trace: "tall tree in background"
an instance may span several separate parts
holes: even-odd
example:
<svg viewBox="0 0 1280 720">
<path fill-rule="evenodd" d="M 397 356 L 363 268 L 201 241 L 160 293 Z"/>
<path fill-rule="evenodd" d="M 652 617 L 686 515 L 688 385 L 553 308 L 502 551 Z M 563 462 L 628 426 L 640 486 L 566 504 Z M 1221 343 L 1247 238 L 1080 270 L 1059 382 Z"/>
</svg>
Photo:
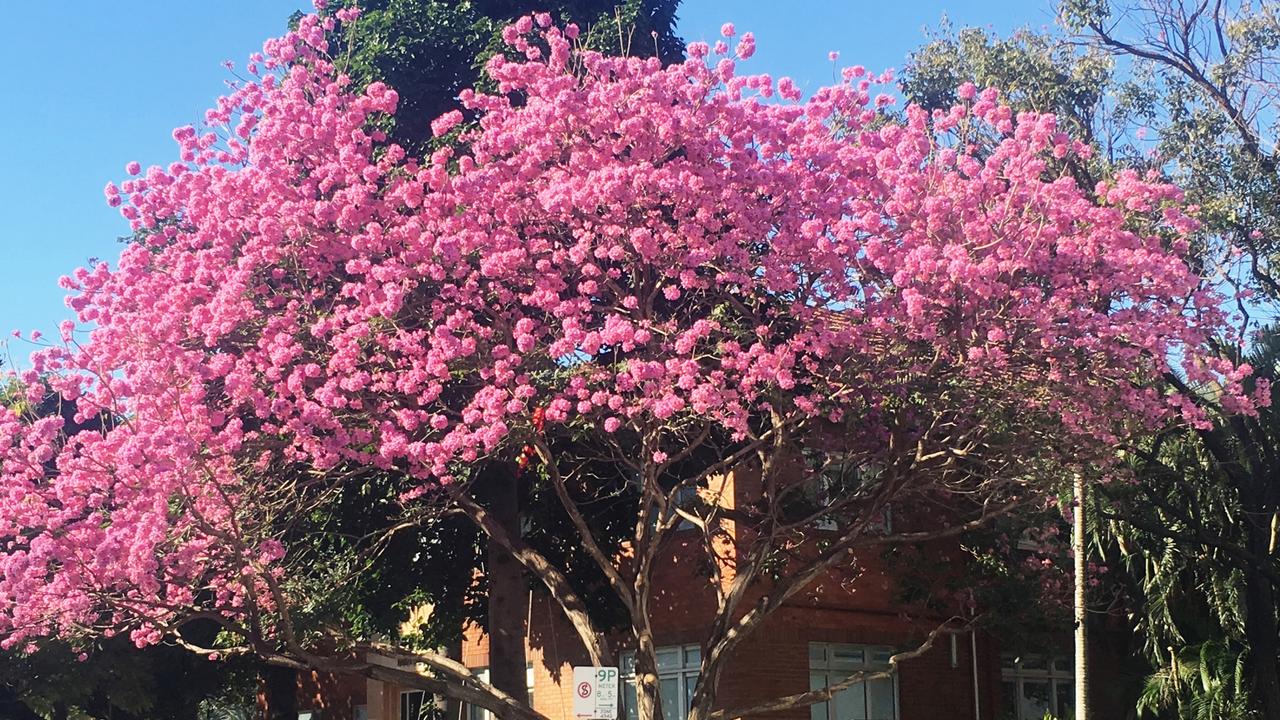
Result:
<svg viewBox="0 0 1280 720">
<path fill-rule="evenodd" d="M 1258 329 L 1276 316 L 1277 176 L 1276 172 L 1277 14 L 1272 5 L 1224 2 L 1152 2 L 1129 4 L 1067 2 L 1061 16 L 1075 37 L 1020 32 L 1005 40 L 975 28 L 941 34 L 916 54 L 905 85 L 909 96 L 938 107 L 947 103 L 951 86 L 965 80 L 1002 88 L 1011 104 L 1032 110 L 1056 109 L 1099 148 L 1093 160 L 1071 169 L 1084 183 L 1104 179 L 1125 168 L 1159 171 L 1185 188 L 1203 223 L 1196 240 L 1202 273 L 1223 286 L 1245 291 L 1236 300 L 1247 329 Z M 1276 545 L 1277 473 L 1268 413 L 1255 420 L 1218 408 L 1214 391 L 1174 381 L 1186 398 L 1213 413 L 1214 426 L 1132 442 L 1127 449 L 1143 481 L 1135 486 L 1116 484 L 1097 488 L 1094 511 L 1102 514 L 1097 548 L 1109 566 L 1117 568 L 1154 674 L 1142 705 L 1148 710 L 1165 709 L 1185 717 L 1280 716 L 1276 695 Z M 1264 378 L 1274 373 L 1271 333 L 1259 340 L 1246 333 L 1223 336 L 1217 353 L 1236 360 L 1251 356 Z"/>
<path fill-rule="evenodd" d="M 1205 247 L 1239 247 L 1248 261 L 1244 273 L 1228 274 L 1223 278 L 1259 294 L 1240 303 L 1241 313 L 1274 319 L 1280 298 L 1276 269 L 1280 236 L 1280 167 L 1277 163 L 1277 125 L 1280 96 L 1280 15 L 1272 3 L 1159 1 L 1131 6 L 1066 1 L 1061 12 L 1069 28 L 1083 31 L 1096 47 L 1140 66 L 1150 79 L 1148 117 L 1157 136 L 1156 157 L 1187 190 L 1189 198 L 1203 207 Z M 1146 455 L 1156 476 L 1174 474 L 1226 484 L 1228 502 L 1202 513 L 1200 506 L 1168 504 L 1161 510 L 1179 509 L 1183 517 L 1168 527 L 1191 533 L 1215 551 L 1224 543 L 1237 558 L 1227 566 L 1239 571 L 1244 587 L 1238 603 L 1247 653 L 1243 658 L 1253 708 L 1264 717 L 1280 717 L 1280 624 L 1277 612 L 1278 591 L 1277 514 L 1280 510 L 1280 457 L 1276 453 L 1276 437 L 1265 415 L 1255 419 L 1225 413 L 1193 439 L 1207 454 L 1211 469 L 1207 476 L 1196 464 L 1168 467 Z M 1253 337 L 1223 347 L 1223 354 L 1239 357 L 1249 352 Z M 1261 345 L 1256 359 L 1269 364 L 1263 372 L 1275 372 L 1270 338 Z M 1213 396 L 1200 393 L 1196 401 L 1212 407 Z"/>
<path fill-rule="evenodd" d="M 430 122 L 444 113 L 460 107 L 457 98 L 462 91 L 486 82 L 482 67 L 489 57 L 503 48 L 500 35 L 503 28 L 521 16 L 548 10 L 559 24 L 575 23 L 581 28 L 583 46 L 611 55 L 656 56 L 665 64 L 683 59 L 684 45 L 675 30 L 679 0 L 550 0 L 544 3 L 527 0 L 374 0 L 360 3 L 361 17 L 352 24 L 342 26 L 340 41 L 351 48 L 343 67 L 360 86 L 379 80 L 395 88 L 401 100 L 390 133 L 393 140 L 412 153 L 421 153 L 431 136 Z M 331 12 L 344 3 L 334 3 Z"/>
</svg>

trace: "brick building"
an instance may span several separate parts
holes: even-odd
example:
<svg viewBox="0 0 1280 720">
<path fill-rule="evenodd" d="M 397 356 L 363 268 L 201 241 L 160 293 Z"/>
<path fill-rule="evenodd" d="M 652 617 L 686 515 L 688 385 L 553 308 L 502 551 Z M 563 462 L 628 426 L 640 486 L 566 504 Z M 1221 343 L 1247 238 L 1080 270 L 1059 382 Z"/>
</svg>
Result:
<svg viewBox="0 0 1280 720">
<path fill-rule="evenodd" d="M 774 613 L 735 651 L 723 675 L 717 702 L 733 708 L 829 685 L 863 668 L 884 669 L 892 653 L 916 648 L 946 617 L 901 606 L 892 570 L 879 552 L 859 554 L 856 564 L 828 574 Z M 764 716 L 776 720 L 1040 720 L 1046 711 L 1068 716 L 1072 693 L 1070 657 L 1045 652 L 1017 657 L 1000 652 L 996 642 L 982 632 L 944 633 L 925 654 L 901 662 L 891 678 L 873 680 L 842 691 L 830 702 Z M 716 603 L 707 573 L 697 571 L 694 533 L 676 531 L 654 577 L 653 614 L 665 719 L 683 718 L 697 678 L 705 629 Z M 536 591 L 531 596 L 526 646 L 530 697 L 534 708 L 552 720 L 572 720 L 572 666 L 591 664 L 575 633 L 554 602 Z M 418 720 L 419 708 L 430 704 L 422 693 L 371 680 L 351 682 L 309 676 L 300 691 L 300 720 Z M 487 681 L 488 641 L 477 629 L 470 630 L 463 644 L 462 661 Z M 623 684 L 620 719 L 635 718 L 634 685 Z M 491 720 L 483 709 L 461 706 L 449 720 Z M 945 560 L 947 552 L 959 552 L 954 545 L 940 544 L 929 549 Z M 624 680 L 632 675 L 631 658 L 624 654 L 619 662 Z M 730 487 L 729 498 L 742 494 Z"/>
</svg>

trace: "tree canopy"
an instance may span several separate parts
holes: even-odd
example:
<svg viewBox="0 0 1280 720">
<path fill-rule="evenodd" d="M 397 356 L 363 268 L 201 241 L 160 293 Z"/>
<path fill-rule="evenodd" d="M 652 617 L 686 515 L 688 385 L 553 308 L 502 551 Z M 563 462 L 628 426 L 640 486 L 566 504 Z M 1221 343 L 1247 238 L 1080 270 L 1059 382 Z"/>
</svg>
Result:
<svg viewBox="0 0 1280 720">
<path fill-rule="evenodd" d="M 1249 367 L 1213 353 L 1212 339 L 1227 328 L 1221 297 L 1187 264 L 1192 221 L 1175 186 L 1132 170 L 1083 188 L 1061 164 L 1089 153 L 1047 114 L 1016 113 L 993 92 L 962 85 L 951 108 L 908 107 L 898 122 L 881 111 L 892 101 L 860 67 L 845 68 L 842 82 L 803 98 L 790 79 L 737 73 L 756 45 L 727 24 L 722 42 L 690 44 L 686 61 L 606 56 L 581 46 L 578 26 L 557 27 L 551 15 L 522 16 L 501 33 L 507 49 L 485 65 L 495 92 L 460 91 L 462 107 L 477 118 L 452 145 L 418 158 L 390 140 L 378 122 L 397 113 L 398 93 L 380 80 L 362 86 L 340 71 L 329 37 L 360 14 L 347 7 L 327 17 L 307 16 L 254 60 L 250 76 L 206 115 L 206 127 L 176 129 L 179 161 L 142 171 L 105 191 L 139 235 L 117 262 L 79 270 L 64 280 L 89 339 L 39 352 L 32 372 L 77 406 L 77 419 L 111 417 L 103 429 L 0 410 L 0 533 L 9 543 L 0 574 L 0 644 L 124 633 L 141 646 L 167 639 L 208 657 L 252 653 L 282 665 L 362 672 L 445 693 L 516 718 L 536 715 L 443 657 L 418 653 L 430 677 L 349 658 L 346 649 L 375 646 L 357 628 L 303 623 L 320 585 L 287 534 L 371 471 L 396 475 L 401 513 L 357 539 L 349 571 L 357 575 L 401 528 L 459 514 L 506 548 L 546 586 L 597 663 L 614 653 L 562 568 L 501 528 L 475 499 L 485 463 L 533 463 L 625 611 L 639 669 L 654 668 L 649 579 L 662 540 L 684 521 L 699 530 L 714 569 L 723 549 L 725 508 L 712 501 L 679 502 L 683 490 L 714 494 L 716 478 L 748 468 L 761 482 L 760 503 L 733 519 L 750 527 L 731 578 L 714 577 L 717 614 L 709 628 L 692 716 L 711 718 L 724 662 L 764 618 L 874 536 L 867 521 L 897 497 L 950 503 L 959 525 L 983 520 L 1083 461 L 1113 468 L 1115 438 L 1176 419 L 1206 425 L 1204 408 L 1155 384 L 1169 374 L 1218 388 L 1222 406 L 1248 413 L 1267 398 L 1265 382 L 1245 388 Z M 796 531 L 812 520 L 782 511 L 810 475 L 790 463 L 807 450 L 865 472 L 822 508 L 838 529 L 816 555 L 788 553 Z M 634 502 L 627 556 L 601 544 L 583 498 L 624 492 Z M 642 717 L 660 715 L 653 673 L 638 673 Z M 200 643 L 183 630 L 194 619 L 213 619 L 225 630 L 214 643 Z M 433 137 L 452 132 L 465 118 L 453 109 L 430 123 Z M 771 588 L 765 602 L 746 601 L 762 585 Z"/>
</svg>

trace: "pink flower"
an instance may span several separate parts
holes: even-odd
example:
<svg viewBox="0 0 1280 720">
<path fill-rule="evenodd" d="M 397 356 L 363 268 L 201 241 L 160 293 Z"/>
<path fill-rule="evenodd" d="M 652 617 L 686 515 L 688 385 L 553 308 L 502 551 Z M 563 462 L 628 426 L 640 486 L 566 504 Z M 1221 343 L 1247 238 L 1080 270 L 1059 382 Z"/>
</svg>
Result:
<svg viewBox="0 0 1280 720">
<path fill-rule="evenodd" d="M 1214 353 L 1210 342 L 1230 329 L 1224 301 L 1187 262 L 1197 228 L 1180 190 L 1151 175 L 1126 170 L 1088 189 L 1046 164 L 1047 153 L 1078 147 L 1047 114 L 1015 113 L 993 92 L 961 87 L 968 101 L 937 115 L 909 105 L 897 119 L 877 112 L 877 90 L 859 65 L 841 71 L 845 81 L 803 97 L 789 78 L 776 83 L 788 103 L 760 102 L 774 86 L 768 75 L 740 76 L 729 56 L 708 65 L 704 43 L 676 64 L 582 53 L 537 15 L 504 31 L 515 51 L 485 67 L 496 92 L 464 90 L 457 109 L 431 123 L 440 135 L 475 117 L 467 142 L 420 161 L 370 128 L 398 103 L 394 90 L 378 82 L 360 90 L 332 63 L 325 19 L 308 15 L 257 59 L 269 74 L 239 83 L 206 114 L 206 127 L 175 130 L 177 163 L 159 164 L 103 191 L 140 235 L 113 262 L 77 269 L 61 280 L 75 318 L 58 326 L 64 342 L 42 348 L 16 382 L 34 404 L 54 391 L 80 414 L 33 419 L 0 407 L 0 532 L 12 545 L 0 572 L 0 624 L 7 649 L 65 629 L 100 628 L 146 647 L 166 640 L 158 630 L 199 609 L 218 608 L 234 627 L 250 611 L 278 615 L 265 584 L 301 559 L 275 538 L 284 482 L 304 476 L 322 498 L 356 466 L 403 475 L 400 503 L 441 502 L 441 488 L 465 489 L 477 461 L 518 462 L 530 438 L 587 440 L 557 445 L 566 463 L 667 463 L 703 428 L 724 445 L 745 441 L 773 418 L 825 426 L 857 455 L 890 463 L 915 458 L 917 447 L 883 441 L 940 419 L 989 459 L 1035 467 L 1084 462 L 1112 469 L 1119 439 L 1170 422 L 1209 423 L 1198 404 L 1157 384 L 1175 362 L 1190 384 L 1219 387 L 1223 409 L 1250 414 L 1269 401 L 1267 385 Z M 993 145 L 948 144 L 961 124 Z M 739 59 L 755 52 L 748 32 L 737 42 Z M 81 430 L 102 415 L 129 421 Z M 245 116 L 264 119 L 239 134 Z"/>
<path fill-rule="evenodd" d="M 443 114 L 431 122 L 432 134 L 438 137 L 443 135 L 463 121 L 463 116 L 461 112 L 457 110 L 453 110 Z"/>
</svg>

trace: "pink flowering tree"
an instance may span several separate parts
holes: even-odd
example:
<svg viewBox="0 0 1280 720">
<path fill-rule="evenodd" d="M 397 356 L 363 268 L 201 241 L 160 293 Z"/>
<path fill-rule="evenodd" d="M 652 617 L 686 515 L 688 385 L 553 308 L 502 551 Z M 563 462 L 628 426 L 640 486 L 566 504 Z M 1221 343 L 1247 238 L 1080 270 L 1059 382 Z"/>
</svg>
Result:
<svg viewBox="0 0 1280 720">
<path fill-rule="evenodd" d="M 320 587 L 303 585 L 313 561 L 292 547 L 289 528 L 374 472 L 398 478 L 400 514 L 363 538 L 349 572 L 369 567 L 387 536 L 461 513 L 545 585 L 596 664 L 611 663 L 623 647 L 636 652 L 640 718 L 661 716 L 651 611 L 664 540 L 683 531 L 707 554 L 712 607 L 691 715 L 704 720 L 822 701 L 848 683 L 738 709 L 717 703 L 718 682 L 735 649 L 772 613 L 872 545 L 952 536 L 1030 498 L 1074 467 L 1111 468 L 1115 439 L 1137 429 L 1204 418 L 1158 383 L 1165 374 L 1216 386 L 1235 410 L 1254 407 L 1240 383 L 1248 373 L 1205 350 L 1228 319 L 1184 259 L 1191 228 L 1176 188 L 1131 173 L 1088 189 L 1053 171 L 1061 157 L 1087 151 L 1057 130 L 1053 116 L 1011 113 L 992 92 L 970 92 L 951 110 L 887 120 L 873 80 L 857 67 L 805 99 L 789 79 L 737 74 L 755 42 L 725 26 L 726 43 L 690 45 L 686 62 L 672 66 L 575 50 L 576 28 L 556 29 L 542 16 L 522 19 L 504 35 L 512 51 L 486 68 L 502 94 L 462 93 L 475 122 L 430 158 L 410 158 L 373 128 L 397 107 L 391 87 L 353 87 L 327 53 L 327 21 L 311 16 L 251 60 L 248 79 L 207 113 L 204 127 L 175 130 L 181 159 L 106 188 L 138 236 L 115 264 L 78 270 L 65 281 L 86 340 L 65 323 L 62 344 L 37 354 L 27 382 L 42 378 L 84 416 L 110 415 L 106 429 L 77 430 L 57 416 L 30 421 L 0 409 L 0 634 L 5 645 L 128 632 L 139 645 L 171 641 L 212 657 L 251 652 L 283 666 L 356 672 L 463 699 L 511 718 L 538 715 L 439 654 L 412 653 L 423 674 L 365 661 L 365 650 L 405 655 L 337 624 L 305 622 Z M 487 476 L 520 469 L 558 500 L 582 547 L 625 611 L 626 627 L 609 634 L 560 564 L 498 523 L 477 496 Z M 623 497 L 631 517 L 624 539 L 605 534 L 590 507 L 602 497 Z M 202 646 L 182 633 L 197 618 L 221 624 L 219 642 Z M 888 531 L 877 521 L 891 502 L 921 508 Z M 437 135 L 454 130 L 463 116 L 452 112 L 433 123 Z M 723 496 L 727 477 L 736 478 L 737 502 Z"/>
</svg>

